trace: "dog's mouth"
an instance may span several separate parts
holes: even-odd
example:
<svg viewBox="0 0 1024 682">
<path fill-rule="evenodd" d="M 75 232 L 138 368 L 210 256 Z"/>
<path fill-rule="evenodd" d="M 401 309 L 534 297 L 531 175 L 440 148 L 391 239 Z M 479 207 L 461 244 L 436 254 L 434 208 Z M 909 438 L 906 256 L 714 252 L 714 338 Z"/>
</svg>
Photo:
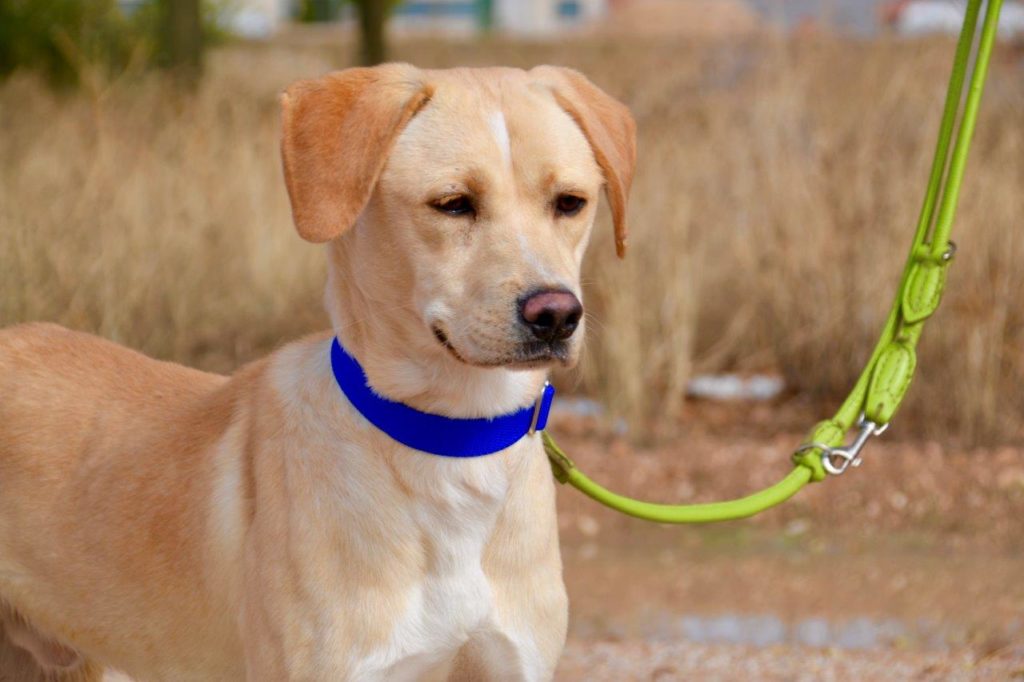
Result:
<svg viewBox="0 0 1024 682">
<path fill-rule="evenodd" d="M 443 330 L 438 326 L 433 326 L 432 331 L 435 337 L 438 341 L 454 358 L 463 363 L 468 364 L 472 364 L 460 355 L 454 347 Z"/>
<path fill-rule="evenodd" d="M 564 365 L 568 365 L 570 361 L 570 346 L 564 341 L 544 342 L 536 341 L 521 344 L 519 355 L 507 364 L 520 368 L 527 369 L 536 368 L 557 363 Z"/>
<path fill-rule="evenodd" d="M 522 343 L 515 353 L 499 359 L 489 359 L 485 361 L 469 360 L 456 349 L 443 329 L 435 325 L 431 329 L 435 338 L 455 359 L 464 364 L 479 367 L 504 367 L 520 369 L 536 369 L 556 363 L 568 365 L 570 361 L 570 347 L 565 341 L 544 342 L 540 341 L 530 341 Z"/>
</svg>

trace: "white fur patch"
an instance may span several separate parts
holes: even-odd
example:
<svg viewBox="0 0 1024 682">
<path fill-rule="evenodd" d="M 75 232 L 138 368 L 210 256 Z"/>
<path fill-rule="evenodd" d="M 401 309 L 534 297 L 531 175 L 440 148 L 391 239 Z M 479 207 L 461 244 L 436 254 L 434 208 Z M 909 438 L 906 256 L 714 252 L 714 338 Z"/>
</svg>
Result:
<svg viewBox="0 0 1024 682">
<path fill-rule="evenodd" d="M 506 165 L 511 164 L 511 155 L 510 140 L 505 118 L 501 111 L 492 112 L 488 120 L 488 124 L 494 137 Z"/>
<path fill-rule="evenodd" d="M 244 516 L 242 466 L 242 453 L 245 447 L 245 428 L 242 422 L 238 421 L 230 425 L 214 449 L 215 476 L 210 502 L 211 507 L 209 516 L 212 534 L 212 546 L 225 556 L 233 559 L 241 555 L 245 529 Z"/>
<path fill-rule="evenodd" d="M 403 517 L 413 524 L 424 543 L 432 548 L 433 556 L 420 581 L 411 587 L 389 638 L 352 667 L 352 679 L 406 682 L 427 679 L 441 679 L 437 673 L 448 668 L 459 650 L 472 639 L 479 644 L 478 653 L 495 678 L 537 682 L 547 678 L 545 665 L 527 624 L 504 621 L 497 609 L 489 578 L 483 571 L 482 559 L 506 500 L 512 474 L 501 459 L 485 458 L 465 461 L 434 457 L 410 459 L 404 463 L 410 483 L 418 493 Z M 535 443 L 522 443 L 507 451 L 502 457 L 521 458 Z"/>
<path fill-rule="evenodd" d="M 543 260 L 539 258 L 531 247 L 525 234 L 519 231 L 517 237 L 521 252 L 521 258 L 529 267 L 532 275 L 540 282 L 546 284 L 552 284 L 560 280 Z"/>
</svg>

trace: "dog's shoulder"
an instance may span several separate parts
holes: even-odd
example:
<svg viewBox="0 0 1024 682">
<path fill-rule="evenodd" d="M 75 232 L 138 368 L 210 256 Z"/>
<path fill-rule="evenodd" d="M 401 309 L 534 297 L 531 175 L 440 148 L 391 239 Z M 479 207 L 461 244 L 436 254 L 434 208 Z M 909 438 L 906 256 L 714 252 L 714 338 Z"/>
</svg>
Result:
<svg viewBox="0 0 1024 682">
<path fill-rule="evenodd" d="M 0 428 L 11 446 L 27 437 L 42 448 L 41 440 L 47 433 L 57 439 L 45 447 L 55 447 L 67 440 L 98 438 L 97 434 L 114 434 L 125 427 L 135 435 L 142 435 L 146 424 L 172 423 L 198 404 L 212 400 L 229 381 L 225 377 L 154 359 L 105 339 L 50 324 L 31 323 L 0 331 Z"/>
<path fill-rule="evenodd" d="M 273 395 L 275 400 L 297 407 L 322 402 L 325 393 L 336 390 L 330 360 L 330 348 L 334 333 L 325 331 L 308 335 L 283 346 L 264 359 L 260 369 L 266 378 L 261 389 Z"/>
</svg>

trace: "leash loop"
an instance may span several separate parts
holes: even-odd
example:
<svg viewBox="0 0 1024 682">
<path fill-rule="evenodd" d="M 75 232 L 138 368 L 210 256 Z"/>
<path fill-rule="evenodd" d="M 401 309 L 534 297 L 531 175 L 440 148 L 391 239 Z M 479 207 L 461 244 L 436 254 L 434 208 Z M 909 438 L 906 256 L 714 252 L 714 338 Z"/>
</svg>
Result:
<svg viewBox="0 0 1024 682">
<path fill-rule="evenodd" d="M 945 286 L 947 270 L 956 253 L 956 243 L 949 241 L 967 158 L 998 27 L 1002 0 L 989 0 L 979 38 L 975 34 L 983 0 L 968 0 L 956 49 L 925 198 L 893 304 L 876 346 L 849 395 L 832 418 L 819 422 L 793 454 L 794 467 L 788 476 L 769 488 L 740 499 L 716 503 L 689 505 L 656 504 L 627 498 L 603 488 L 580 471 L 545 431 L 541 435 L 557 481 L 569 484 L 601 504 L 634 517 L 664 523 L 697 523 L 737 519 L 750 516 L 783 502 L 805 486 L 860 465 L 862 449 L 871 438 L 885 431 L 909 388 L 917 365 L 916 348 L 925 323 L 937 309 Z M 969 62 L 977 42 L 977 52 L 955 138 L 954 131 L 964 94 Z M 851 445 L 841 445 L 846 434 L 853 427 L 858 431 Z"/>
</svg>

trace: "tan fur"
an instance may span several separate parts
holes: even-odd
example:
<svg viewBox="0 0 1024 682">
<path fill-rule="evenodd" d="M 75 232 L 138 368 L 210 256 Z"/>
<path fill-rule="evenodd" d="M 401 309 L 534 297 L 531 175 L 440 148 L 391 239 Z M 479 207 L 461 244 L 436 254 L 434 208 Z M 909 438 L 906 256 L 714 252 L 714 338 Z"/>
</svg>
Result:
<svg viewBox="0 0 1024 682">
<path fill-rule="evenodd" d="M 328 348 L 334 334 L 360 360 L 375 391 L 423 410 L 461 417 L 494 416 L 533 402 L 550 364 L 576 362 L 581 330 L 560 357 L 527 358 L 514 301 L 529 291 L 552 286 L 579 293 L 579 269 L 601 187 L 607 184 L 618 234 L 624 239 L 625 199 L 632 175 L 633 125 L 628 113 L 576 73 L 545 67 L 530 73 L 509 69 L 422 71 L 403 64 L 342 72 L 293 86 L 283 98 L 283 160 L 297 228 L 305 239 L 328 242 L 329 276 L 326 299 L 334 330 L 293 343 L 227 378 L 153 360 L 104 340 L 41 323 L 0 330 L 0 605 L 0 679 L 93 680 L 106 665 L 143 680 L 550 679 L 564 640 L 567 618 L 550 471 L 537 435 L 494 455 L 466 460 L 426 456 L 399 445 L 367 423 L 343 398 L 330 371 Z M 472 195 L 478 210 L 472 220 L 443 214 L 430 203 L 452 192 Z M 553 199 L 566 190 L 588 199 L 578 216 L 555 215 Z"/>
<path fill-rule="evenodd" d="M 636 162 L 635 123 L 625 106 L 607 95 L 581 74 L 573 70 L 555 67 L 539 67 L 533 70 L 538 77 L 551 84 L 557 99 L 582 129 L 593 149 L 597 161 L 605 174 L 607 192 L 612 213 L 616 239 L 616 249 L 619 257 L 625 257 L 628 235 L 626 208 Z"/>
<path fill-rule="evenodd" d="M 411 117 L 430 97 L 430 90 L 418 77 L 416 69 L 407 65 L 391 64 L 376 68 L 354 69 L 320 79 L 296 83 L 281 97 L 283 122 L 286 132 L 282 146 L 283 165 L 298 231 L 305 239 L 316 242 L 328 241 L 352 224 L 369 198 L 395 138 Z"/>
</svg>

